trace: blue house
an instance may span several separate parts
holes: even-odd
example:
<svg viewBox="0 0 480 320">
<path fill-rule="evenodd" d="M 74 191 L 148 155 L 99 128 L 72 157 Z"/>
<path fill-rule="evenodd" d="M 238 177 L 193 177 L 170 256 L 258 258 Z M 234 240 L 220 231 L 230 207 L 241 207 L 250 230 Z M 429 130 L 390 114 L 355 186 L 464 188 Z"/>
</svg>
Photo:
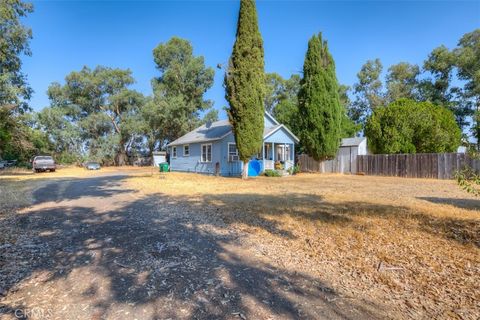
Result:
<svg viewBox="0 0 480 320">
<path fill-rule="evenodd" d="M 196 172 L 196 173 L 219 174 L 223 176 L 234 176 L 241 175 L 243 164 L 239 159 L 232 128 L 228 120 L 223 120 L 210 123 L 208 123 L 188 133 L 167 145 L 170 156 L 170 171 Z M 299 140 L 288 128 L 278 122 L 269 114 L 265 111 L 264 118 L 264 130 L 262 150 L 259 154 L 252 158 L 252 160 L 257 160 L 260 165 L 260 171 L 267 169 L 274 169 L 275 162 L 278 161 L 283 164 L 284 169 L 288 169 L 294 165 L 295 145 Z"/>
</svg>

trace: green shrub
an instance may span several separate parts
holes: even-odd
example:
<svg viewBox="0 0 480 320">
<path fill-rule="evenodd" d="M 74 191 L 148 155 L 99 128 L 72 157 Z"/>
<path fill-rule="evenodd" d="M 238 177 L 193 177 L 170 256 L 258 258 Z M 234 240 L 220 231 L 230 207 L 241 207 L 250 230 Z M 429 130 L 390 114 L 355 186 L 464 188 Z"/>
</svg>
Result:
<svg viewBox="0 0 480 320">
<path fill-rule="evenodd" d="M 300 168 L 298 164 L 294 166 L 293 166 L 288 169 L 288 171 L 290 175 L 294 175 L 300 172 Z"/>
<path fill-rule="evenodd" d="M 365 134 L 368 139 L 369 146 L 374 153 L 383 154 L 414 153 L 432 153 L 455 152 L 460 144 L 461 140 L 461 131 L 456 122 L 453 113 L 444 107 L 435 105 L 429 102 L 418 102 L 406 99 L 401 99 L 385 107 L 380 107 L 375 110 L 372 115 L 368 118 L 365 129 Z"/>
<path fill-rule="evenodd" d="M 264 174 L 266 175 L 264 176 L 271 177 L 281 177 L 280 173 L 276 170 L 268 169 L 266 170 L 265 170 Z"/>
<path fill-rule="evenodd" d="M 480 174 L 473 169 L 469 166 L 465 166 L 463 170 L 456 172 L 455 177 L 460 188 L 480 198 Z M 480 153 L 474 150 L 469 152 L 470 158 L 480 160 Z"/>
</svg>

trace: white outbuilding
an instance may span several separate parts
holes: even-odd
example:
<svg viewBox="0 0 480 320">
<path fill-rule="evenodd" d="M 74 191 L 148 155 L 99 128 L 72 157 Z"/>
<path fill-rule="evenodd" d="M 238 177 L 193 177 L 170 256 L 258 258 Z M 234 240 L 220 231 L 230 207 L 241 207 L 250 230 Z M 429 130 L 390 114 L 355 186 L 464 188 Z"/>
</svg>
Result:
<svg viewBox="0 0 480 320">
<path fill-rule="evenodd" d="M 322 162 L 321 168 L 320 172 L 343 173 L 350 173 L 355 174 L 357 171 L 357 155 L 368 155 L 367 137 L 353 137 L 351 138 L 346 138 L 342 139 L 341 144 L 337 153 L 335 159 L 327 161 Z"/>
<path fill-rule="evenodd" d="M 155 151 L 157 152 L 153 152 L 153 163 L 155 167 L 158 167 L 160 163 L 162 163 L 166 162 L 166 152 L 164 151 Z"/>
</svg>

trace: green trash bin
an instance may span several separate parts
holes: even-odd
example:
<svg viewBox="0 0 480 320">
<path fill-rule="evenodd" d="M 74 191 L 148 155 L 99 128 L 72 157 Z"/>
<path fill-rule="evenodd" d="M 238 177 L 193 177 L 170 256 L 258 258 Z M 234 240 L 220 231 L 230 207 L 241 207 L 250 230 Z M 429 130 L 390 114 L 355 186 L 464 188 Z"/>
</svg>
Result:
<svg viewBox="0 0 480 320">
<path fill-rule="evenodd" d="M 161 163 L 160 162 L 159 167 L 160 172 L 168 172 L 169 170 L 169 166 L 168 162 L 163 162 L 165 163 Z"/>
</svg>

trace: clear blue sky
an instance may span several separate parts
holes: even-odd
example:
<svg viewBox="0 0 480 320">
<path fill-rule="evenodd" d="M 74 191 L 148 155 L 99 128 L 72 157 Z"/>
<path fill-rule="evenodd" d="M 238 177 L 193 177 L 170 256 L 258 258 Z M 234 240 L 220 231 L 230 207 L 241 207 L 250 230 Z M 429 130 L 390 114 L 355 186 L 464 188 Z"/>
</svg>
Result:
<svg viewBox="0 0 480 320">
<path fill-rule="evenodd" d="M 238 1 L 208 1 L 183 2 L 151 1 L 141 2 L 111 1 L 34 1 L 35 11 L 24 22 L 34 30 L 31 45 L 33 56 L 24 58 L 24 69 L 35 92 L 31 104 L 36 111 L 48 105 L 46 90 L 52 81 L 62 81 L 69 72 L 80 69 L 85 65 L 92 67 L 99 65 L 131 69 L 136 80 L 134 88 L 145 94 L 151 94 L 150 79 L 158 74 L 154 66 L 152 52 L 153 48 L 173 36 L 179 36 L 192 41 L 195 54 L 205 56 L 206 64 L 213 67 L 228 60 L 233 46 L 239 5 Z M 367 59 L 380 58 L 386 70 L 389 65 L 403 61 L 421 64 L 431 50 L 442 44 L 450 48 L 455 46 L 459 38 L 465 33 L 480 27 L 480 1 L 461 2 L 433 1 L 423 2 L 407 1 L 335 2 L 313 1 L 258 1 L 257 6 L 260 28 L 265 44 L 266 72 L 277 72 L 286 77 L 301 71 L 308 40 L 313 34 L 322 31 L 336 62 L 338 79 L 342 84 L 352 85 L 361 66 Z M 207 93 L 205 97 L 214 100 L 216 108 L 220 109 L 227 104 L 224 98 L 223 71 L 216 69 L 215 84 Z"/>
</svg>

